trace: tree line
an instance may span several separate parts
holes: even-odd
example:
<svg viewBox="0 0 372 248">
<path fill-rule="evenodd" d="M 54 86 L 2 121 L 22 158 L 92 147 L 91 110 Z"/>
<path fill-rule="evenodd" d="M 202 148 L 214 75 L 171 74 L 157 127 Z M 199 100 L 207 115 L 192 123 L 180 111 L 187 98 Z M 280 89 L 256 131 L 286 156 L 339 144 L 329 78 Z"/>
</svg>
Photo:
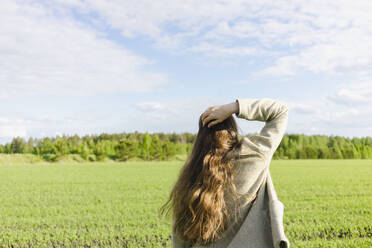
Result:
<svg viewBox="0 0 372 248">
<path fill-rule="evenodd" d="M 131 133 L 127 133 L 111 134 L 103 133 L 99 135 L 86 135 L 81 137 L 77 135 L 70 136 L 66 135 L 53 137 L 36 138 L 30 137 L 27 141 L 21 137 L 14 137 L 11 142 L 4 145 L 0 145 L 0 153 L 11 154 L 34 154 L 47 161 L 56 161 L 70 154 L 78 154 L 83 160 L 92 161 L 102 161 L 106 158 L 118 161 L 124 161 L 134 159 L 138 159 L 147 161 L 152 160 L 169 160 L 174 159 L 176 155 L 188 155 L 191 151 L 196 135 L 188 132 L 180 133 L 141 133 L 137 132 Z M 273 159 L 367 159 L 372 158 L 372 137 L 350 138 L 339 136 L 311 135 L 297 134 L 285 134 L 278 148 L 273 155 Z"/>
<path fill-rule="evenodd" d="M 11 142 L 4 145 L 0 145 L 0 153 L 11 154 L 34 154 L 47 161 L 56 161 L 67 155 L 73 154 L 77 154 L 83 159 L 89 161 L 102 161 L 106 158 L 118 161 L 125 161 L 135 158 L 143 160 L 168 160 L 172 159 L 179 154 L 188 154 L 192 145 L 195 135 L 186 132 L 179 134 L 173 133 L 169 134 L 159 133 L 154 134 L 134 132 L 135 133 L 127 133 L 111 134 L 103 133 L 99 135 L 86 135 L 81 137 L 77 135 L 70 136 L 66 135 L 53 137 L 36 138 L 30 137 L 27 141 L 21 137 L 14 137 Z"/>
</svg>

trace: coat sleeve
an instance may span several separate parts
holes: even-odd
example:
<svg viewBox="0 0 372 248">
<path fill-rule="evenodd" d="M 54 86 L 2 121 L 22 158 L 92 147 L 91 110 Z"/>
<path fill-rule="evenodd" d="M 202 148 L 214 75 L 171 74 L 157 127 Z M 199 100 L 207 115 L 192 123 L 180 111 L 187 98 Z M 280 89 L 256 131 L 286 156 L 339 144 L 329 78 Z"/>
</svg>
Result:
<svg viewBox="0 0 372 248">
<path fill-rule="evenodd" d="M 267 98 L 257 99 L 253 98 L 247 99 L 240 99 L 240 98 L 235 100 L 238 102 L 239 108 L 239 112 L 235 114 L 237 117 L 253 121 L 255 120 L 265 122 L 265 124 L 258 135 L 256 135 L 249 137 L 250 143 L 254 149 L 259 151 L 263 154 L 267 156 L 272 156 L 275 151 L 279 145 L 287 127 L 288 119 L 288 108 L 286 104 L 278 100 Z"/>
</svg>

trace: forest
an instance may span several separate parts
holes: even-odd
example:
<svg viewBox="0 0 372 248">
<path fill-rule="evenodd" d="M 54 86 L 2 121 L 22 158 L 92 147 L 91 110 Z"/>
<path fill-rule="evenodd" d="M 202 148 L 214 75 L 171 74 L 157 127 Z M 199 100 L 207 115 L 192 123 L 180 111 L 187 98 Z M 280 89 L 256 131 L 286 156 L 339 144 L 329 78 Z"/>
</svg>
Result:
<svg viewBox="0 0 372 248">
<path fill-rule="evenodd" d="M 39 157 L 43 160 L 52 162 L 57 161 L 69 154 L 75 154 L 85 161 L 102 161 L 106 159 L 110 159 L 115 161 L 140 160 L 146 161 L 153 160 L 159 161 L 166 160 L 172 160 L 178 155 L 182 155 L 187 156 L 191 151 L 196 135 L 188 132 L 180 133 L 141 133 L 136 131 L 131 133 L 124 133 L 111 134 L 103 133 L 99 135 L 86 135 L 81 137 L 77 135 L 69 136 L 67 135 L 52 137 L 35 138 L 31 137 L 26 140 L 21 137 L 14 137 L 11 142 L 0 146 L 0 153 L 7 154 L 33 154 Z M 372 137 L 352 138 L 337 136 L 293 134 L 285 134 L 278 148 L 273 155 L 273 159 L 368 159 L 372 158 Z M 249 136 L 255 134 L 246 134 Z"/>
</svg>

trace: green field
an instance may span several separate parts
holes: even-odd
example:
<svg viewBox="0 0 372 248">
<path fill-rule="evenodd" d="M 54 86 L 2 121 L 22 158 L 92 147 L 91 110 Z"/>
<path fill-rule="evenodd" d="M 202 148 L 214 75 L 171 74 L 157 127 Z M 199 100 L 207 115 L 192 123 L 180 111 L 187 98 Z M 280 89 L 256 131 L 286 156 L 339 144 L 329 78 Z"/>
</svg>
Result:
<svg viewBox="0 0 372 248">
<path fill-rule="evenodd" d="M 157 211 L 168 195 L 182 162 L 133 162 L 127 163 L 16 164 L 8 165 L 0 165 L 0 247 L 171 247 L 170 234 L 170 220 L 159 219 Z M 285 206 L 284 218 L 285 230 L 292 247 L 359 247 L 372 247 L 372 160 L 273 160 L 271 164 L 271 173 L 278 196 Z"/>
</svg>

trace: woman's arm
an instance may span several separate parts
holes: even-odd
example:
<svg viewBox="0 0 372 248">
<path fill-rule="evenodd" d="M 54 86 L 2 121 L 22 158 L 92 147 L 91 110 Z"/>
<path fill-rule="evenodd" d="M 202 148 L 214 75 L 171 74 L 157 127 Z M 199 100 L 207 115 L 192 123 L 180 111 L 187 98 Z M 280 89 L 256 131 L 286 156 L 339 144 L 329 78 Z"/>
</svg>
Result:
<svg viewBox="0 0 372 248">
<path fill-rule="evenodd" d="M 288 108 L 286 104 L 278 100 L 267 98 L 257 99 L 249 98 L 247 99 L 235 99 L 239 107 L 238 113 L 235 113 L 237 117 L 242 118 L 253 121 L 253 120 L 266 122 L 258 135 L 251 136 L 250 139 L 257 147 L 256 148 L 265 153 L 273 154 L 279 145 L 287 127 L 288 119 Z"/>
<path fill-rule="evenodd" d="M 231 115 L 235 113 L 236 114 L 240 113 L 239 112 L 239 108 L 238 101 L 235 101 L 230 103 L 222 105 L 212 106 L 208 108 L 204 112 L 202 116 L 203 127 L 204 126 L 208 123 L 208 128 L 214 125 L 223 121 Z"/>
<path fill-rule="evenodd" d="M 223 105 L 211 106 L 203 113 L 202 118 L 203 126 L 210 127 L 221 122 L 234 113 L 238 118 L 242 118 L 253 121 L 261 121 L 266 122 L 264 127 L 260 131 L 259 135 L 250 136 L 251 143 L 254 147 L 254 150 L 257 150 L 264 154 L 270 153 L 273 154 L 279 145 L 286 129 L 288 120 L 288 108 L 286 104 L 278 100 L 267 98 L 258 99 L 254 98 L 250 98 L 242 99 L 240 98 L 233 102 Z"/>
</svg>

